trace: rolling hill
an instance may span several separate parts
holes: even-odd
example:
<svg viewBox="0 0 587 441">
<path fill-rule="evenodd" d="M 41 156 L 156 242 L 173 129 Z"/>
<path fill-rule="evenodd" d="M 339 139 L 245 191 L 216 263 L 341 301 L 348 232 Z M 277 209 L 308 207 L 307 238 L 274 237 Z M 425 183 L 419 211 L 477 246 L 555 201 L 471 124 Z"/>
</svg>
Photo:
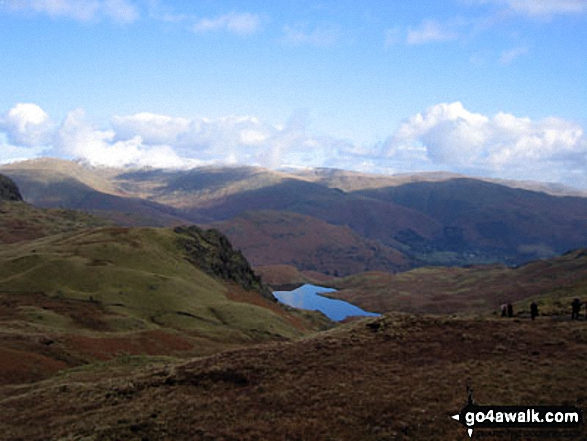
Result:
<svg viewBox="0 0 587 441">
<path fill-rule="evenodd" d="M 79 230 L 85 228 L 108 225 L 108 222 L 103 219 L 78 211 L 62 209 L 44 209 L 35 207 L 23 201 L 19 189 L 13 181 L 3 175 L 0 175 L 0 244 L 13 243 L 43 237 L 54 234 Z"/>
<path fill-rule="evenodd" d="M 130 354 L 169 355 L 197 355 L 210 353 L 232 346 L 268 340 L 292 338 L 327 324 L 313 314 L 297 313 L 276 303 L 268 289 L 253 272 L 240 252 L 233 250 L 227 239 L 215 230 L 205 231 L 193 226 L 171 229 L 104 227 L 59 234 L 3 246 L 0 250 L 0 375 L 4 382 L 28 381 L 47 377 L 64 368 Z"/>
<path fill-rule="evenodd" d="M 132 196 L 117 187 L 111 181 L 121 170 L 85 167 L 74 162 L 52 159 L 38 159 L 20 163 L 4 165 L 0 170 L 15 181 L 24 197 L 25 201 L 35 206 L 45 208 L 63 208 L 87 212 L 108 219 L 117 224 L 127 226 L 171 226 L 189 223 L 189 219 L 182 217 L 174 208 Z"/>
<path fill-rule="evenodd" d="M 515 265 L 541 258 L 553 257 L 574 248 L 587 246 L 587 198 L 580 192 L 544 184 L 480 180 L 444 173 L 385 176 L 322 169 L 273 171 L 255 167 L 206 167 L 187 170 L 144 170 L 100 169 L 69 162 L 45 159 L 11 164 L 0 168 L 20 186 L 24 199 L 45 207 L 75 208 L 106 216 L 120 225 L 164 226 L 185 223 L 218 224 L 251 260 L 264 264 L 292 265 L 303 271 L 312 268 L 319 272 L 333 274 L 340 260 L 339 274 L 368 269 L 379 269 L 390 273 L 427 265 L 455 266 L 496 263 Z M 256 211 L 266 218 L 269 211 L 291 219 L 294 214 L 306 217 L 295 226 L 298 232 L 303 228 L 329 228 L 332 234 L 325 234 L 319 245 L 342 255 L 319 260 L 312 244 L 303 244 L 303 236 L 299 234 L 296 247 L 288 246 L 281 260 L 274 250 L 283 244 L 283 238 L 259 228 L 257 224 L 243 220 Z M 356 246 L 354 259 L 374 264 L 352 265 L 344 255 L 349 249 L 336 243 L 334 232 L 342 229 L 350 229 L 356 240 L 366 245 Z M 373 246 L 394 258 L 373 259 Z M 256 237 L 259 246 L 255 248 L 245 244 L 247 236 Z M 311 230 L 306 232 L 306 237 L 313 237 Z"/>
<path fill-rule="evenodd" d="M 571 301 L 576 297 L 584 299 L 587 288 L 587 249 L 578 249 L 555 258 L 535 261 L 515 268 L 499 265 L 467 267 L 463 268 L 425 267 L 398 274 L 372 272 L 351 276 L 344 279 L 328 282 L 341 290 L 327 295 L 348 301 L 370 311 L 383 312 L 399 312 L 445 314 L 462 313 L 496 314 L 502 303 L 514 303 L 516 313 L 522 316 L 528 316 L 530 303 L 536 300 L 541 314 L 556 317 L 569 317 Z"/>
</svg>

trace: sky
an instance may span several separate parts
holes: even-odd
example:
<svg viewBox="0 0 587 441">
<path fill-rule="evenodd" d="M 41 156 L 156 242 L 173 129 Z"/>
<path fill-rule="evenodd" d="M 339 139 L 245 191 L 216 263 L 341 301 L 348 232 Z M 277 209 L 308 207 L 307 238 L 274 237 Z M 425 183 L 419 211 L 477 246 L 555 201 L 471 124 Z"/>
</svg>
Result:
<svg viewBox="0 0 587 441">
<path fill-rule="evenodd" d="M 46 156 L 80 160 L 98 166 L 185 168 L 202 165 L 248 164 L 269 167 L 329 167 L 385 174 L 440 170 L 485 177 L 554 182 L 587 189 L 587 0 L 364 0 L 275 0 L 0 0 L 0 163 Z"/>
</svg>

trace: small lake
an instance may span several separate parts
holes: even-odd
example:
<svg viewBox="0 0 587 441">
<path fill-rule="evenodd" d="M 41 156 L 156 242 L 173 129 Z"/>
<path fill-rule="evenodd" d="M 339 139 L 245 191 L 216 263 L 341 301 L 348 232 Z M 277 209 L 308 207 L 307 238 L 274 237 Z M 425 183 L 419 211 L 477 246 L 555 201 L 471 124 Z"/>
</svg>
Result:
<svg viewBox="0 0 587 441">
<path fill-rule="evenodd" d="M 276 291 L 272 293 L 280 302 L 296 308 L 320 311 L 333 321 L 341 321 L 350 316 L 380 316 L 380 314 L 365 311 L 360 308 L 345 301 L 327 298 L 319 294 L 324 293 L 335 292 L 335 289 L 306 284 L 292 291 Z"/>
</svg>

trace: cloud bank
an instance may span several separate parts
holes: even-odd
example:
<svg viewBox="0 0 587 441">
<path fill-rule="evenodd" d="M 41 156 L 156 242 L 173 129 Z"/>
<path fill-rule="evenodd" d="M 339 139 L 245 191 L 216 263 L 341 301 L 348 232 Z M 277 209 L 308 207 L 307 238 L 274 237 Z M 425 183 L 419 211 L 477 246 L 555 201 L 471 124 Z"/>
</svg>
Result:
<svg viewBox="0 0 587 441">
<path fill-rule="evenodd" d="M 502 112 L 489 116 L 470 111 L 459 102 L 437 104 L 408 118 L 381 144 L 369 146 L 358 146 L 342 139 L 309 133 L 306 114 L 297 114 L 282 124 L 272 125 L 251 116 L 230 116 L 216 119 L 175 117 L 146 112 L 112 117 L 103 128 L 88 122 L 83 109 L 72 110 L 59 125 L 37 104 L 19 103 L 0 116 L 0 163 L 42 155 L 84 160 L 94 165 L 103 166 L 179 168 L 216 164 L 245 164 L 277 168 L 285 166 L 334 167 L 373 172 L 406 172 L 443 170 L 489 177 L 557 182 L 587 189 L 587 135 L 578 123 L 554 117 L 537 120 Z"/>
<path fill-rule="evenodd" d="M 388 158 L 416 160 L 434 167 L 469 173 L 471 172 L 492 176 L 519 179 L 549 180 L 585 186 L 587 182 L 584 169 L 587 164 L 587 138 L 582 127 L 576 123 L 553 117 L 537 121 L 504 113 L 499 113 L 491 117 L 469 111 L 459 102 L 435 105 L 405 121 L 393 135 L 382 146 L 381 154 Z"/>
</svg>

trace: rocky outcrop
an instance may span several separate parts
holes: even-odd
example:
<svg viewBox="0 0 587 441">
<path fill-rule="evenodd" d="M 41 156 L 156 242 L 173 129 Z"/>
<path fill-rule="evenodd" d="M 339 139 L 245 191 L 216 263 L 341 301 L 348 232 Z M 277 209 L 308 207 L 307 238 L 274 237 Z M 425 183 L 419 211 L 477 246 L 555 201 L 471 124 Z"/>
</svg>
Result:
<svg viewBox="0 0 587 441">
<path fill-rule="evenodd" d="M 19 190 L 19 189 L 13 180 L 4 175 L 0 175 L 0 200 L 17 201 L 22 201 L 23 199 Z"/>
<path fill-rule="evenodd" d="M 249 263 L 239 250 L 234 250 L 227 237 L 215 229 L 204 230 L 196 226 L 180 226 L 173 230 L 179 235 L 178 240 L 179 247 L 187 254 L 187 260 L 200 269 L 211 275 L 215 276 L 227 281 L 235 282 L 247 290 L 255 290 L 268 299 L 276 301 L 268 286 L 262 282 L 260 277 L 255 274 L 251 268 Z"/>
</svg>

